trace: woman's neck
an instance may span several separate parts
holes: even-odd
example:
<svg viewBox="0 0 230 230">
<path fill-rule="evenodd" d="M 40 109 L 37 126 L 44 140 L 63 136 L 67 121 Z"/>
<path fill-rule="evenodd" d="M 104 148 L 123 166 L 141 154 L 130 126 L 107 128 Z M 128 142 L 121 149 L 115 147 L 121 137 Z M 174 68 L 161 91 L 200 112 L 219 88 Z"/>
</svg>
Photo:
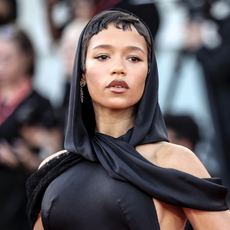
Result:
<svg viewBox="0 0 230 230">
<path fill-rule="evenodd" d="M 94 108 L 95 112 L 96 126 L 96 132 L 102 133 L 116 138 L 124 134 L 131 128 L 134 126 L 136 116 L 136 112 L 135 107 L 131 107 L 123 110 L 114 110 L 108 109 L 98 110 Z"/>
</svg>

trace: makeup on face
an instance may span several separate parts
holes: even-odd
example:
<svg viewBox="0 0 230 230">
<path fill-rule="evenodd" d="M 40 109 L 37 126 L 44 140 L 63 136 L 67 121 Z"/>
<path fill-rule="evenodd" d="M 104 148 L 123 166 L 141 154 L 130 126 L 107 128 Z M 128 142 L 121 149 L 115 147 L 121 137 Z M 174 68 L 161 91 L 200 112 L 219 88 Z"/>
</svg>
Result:
<svg viewBox="0 0 230 230">
<path fill-rule="evenodd" d="M 123 93 L 127 91 L 128 88 L 129 90 L 129 86 L 128 85 L 124 80 L 120 79 L 116 79 L 112 81 L 111 81 L 109 85 L 108 84 L 107 88 L 111 89 L 109 90 L 115 93 Z"/>
<path fill-rule="evenodd" d="M 140 99 L 143 93 L 148 69 L 148 53 L 146 41 L 135 29 L 123 31 L 122 29 L 118 29 L 113 25 L 109 25 L 107 29 L 102 31 L 96 35 L 92 37 L 89 43 L 86 59 L 86 70 L 81 79 L 86 81 L 87 87 L 94 104 L 103 108 L 118 109 L 125 109 L 133 107 Z"/>
</svg>

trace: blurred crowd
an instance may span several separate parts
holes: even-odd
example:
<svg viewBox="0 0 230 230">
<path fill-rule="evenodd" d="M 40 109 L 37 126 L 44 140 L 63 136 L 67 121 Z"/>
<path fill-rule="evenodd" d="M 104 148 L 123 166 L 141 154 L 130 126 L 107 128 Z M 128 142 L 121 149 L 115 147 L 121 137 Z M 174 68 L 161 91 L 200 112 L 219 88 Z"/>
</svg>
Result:
<svg viewBox="0 0 230 230">
<path fill-rule="evenodd" d="M 221 176 L 224 181 L 226 186 L 230 188 L 230 135 L 230 119 L 229 121 L 230 111 L 229 103 L 230 97 L 230 15 L 230 0 L 224 0 L 218 1 L 214 0 L 198 1 L 181 0 L 177 3 L 182 4 L 186 7 L 188 14 L 188 18 L 184 30 L 185 38 L 184 43 L 177 60 L 176 71 L 177 74 L 183 63 L 183 58 L 189 55 L 194 57 L 202 68 L 205 85 L 207 92 L 207 96 L 210 109 L 210 115 L 212 119 L 210 130 L 203 130 L 203 133 L 209 133 L 212 127 L 214 130 L 214 134 L 211 138 L 210 143 L 212 150 L 217 156 L 221 160 L 222 174 Z"/>
<path fill-rule="evenodd" d="M 29 229 L 26 216 L 26 200 L 25 184 L 27 179 L 38 167 L 42 160 L 52 153 L 63 148 L 63 133 L 59 127 L 55 117 L 54 110 L 49 101 L 34 90 L 33 83 L 33 78 L 36 67 L 35 64 L 35 54 L 32 42 L 26 33 L 22 30 L 17 22 L 17 2 L 14 0 L 1 0 L 0 3 L 0 179 L 1 183 L 0 194 L 0 229 Z"/>
<path fill-rule="evenodd" d="M 62 102 L 58 107 L 54 107 L 50 102 L 36 91 L 33 84 L 33 79 L 36 69 L 36 55 L 31 39 L 21 27 L 17 20 L 17 0 L 0 0 L 0 230 L 24 230 L 29 229 L 26 216 L 26 200 L 25 183 L 29 176 L 36 170 L 43 159 L 56 152 L 63 149 L 66 117 L 71 80 L 77 43 L 82 30 L 90 18 L 100 11 L 108 8 L 117 7 L 131 11 L 143 19 L 149 27 L 154 37 L 156 36 L 160 25 L 160 16 L 156 5 L 150 0 L 44 0 L 46 4 L 47 21 L 53 41 L 59 48 L 65 76 L 64 86 L 65 90 L 62 96 Z M 223 17 L 213 10 L 214 5 L 220 1 L 197 1 L 181 0 L 176 4 L 183 4 L 188 10 L 188 20 L 184 31 L 185 39 L 183 47 L 177 60 L 177 68 L 180 68 L 181 54 L 193 55 L 202 66 L 208 91 L 208 95 L 215 134 L 214 141 L 220 143 L 221 150 L 228 166 L 230 166 L 230 120 L 230 108 L 229 104 L 230 98 L 230 12 Z M 197 144 L 202 138 L 201 132 L 195 120 L 187 114 L 170 114 L 170 110 L 166 110 L 165 119 L 170 141 L 188 148 L 195 152 Z M 68 9 L 68 17 L 62 23 L 56 24 L 52 13 L 57 5 L 64 2 Z M 230 2 L 226 0 L 221 2 L 230 8 Z M 168 102 L 173 95 L 169 95 Z"/>
</svg>

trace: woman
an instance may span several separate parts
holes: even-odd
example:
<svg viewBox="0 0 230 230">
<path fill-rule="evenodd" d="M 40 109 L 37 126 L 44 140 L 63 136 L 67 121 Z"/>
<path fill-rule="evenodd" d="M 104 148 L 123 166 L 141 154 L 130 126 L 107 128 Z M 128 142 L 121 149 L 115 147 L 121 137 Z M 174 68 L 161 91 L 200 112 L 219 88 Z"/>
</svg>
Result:
<svg viewBox="0 0 230 230">
<path fill-rule="evenodd" d="M 157 100 L 158 79 L 156 62 L 153 52 L 153 41 L 146 26 L 134 16 L 119 10 L 108 10 L 98 14 L 88 23 L 79 41 L 71 86 L 70 100 L 65 145 L 66 151 L 57 153 L 43 163 L 38 171 L 30 179 L 27 185 L 29 201 L 28 210 L 28 215 L 34 230 L 43 229 L 108 229 L 112 230 L 123 229 L 166 229 L 174 230 L 183 229 L 188 218 L 195 229 L 228 229 L 230 225 L 230 215 L 225 200 L 227 189 L 218 184 L 218 179 L 211 179 L 209 175 L 195 155 L 185 148 L 168 143 L 166 131 Z"/>
</svg>

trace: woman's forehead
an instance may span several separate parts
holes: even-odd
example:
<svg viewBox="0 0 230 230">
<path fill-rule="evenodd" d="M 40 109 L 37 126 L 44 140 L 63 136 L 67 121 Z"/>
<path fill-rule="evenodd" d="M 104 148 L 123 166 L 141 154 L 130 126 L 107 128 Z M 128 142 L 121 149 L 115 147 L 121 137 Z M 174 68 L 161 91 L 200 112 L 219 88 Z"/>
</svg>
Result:
<svg viewBox="0 0 230 230">
<path fill-rule="evenodd" d="M 97 34 L 95 35 L 90 39 L 88 49 L 92 49 L 96 46 L 103 45 L 103 44 L 119 46 L 125 46 L 129 45 L 129 46 L 133 45 L 140 46 L 147 51 L 147 44 L 144 37 L 141 35 L 139 33 L 134 26 L 131 25 L 131 26 L 130 30 L 129 28 L 125 30 L 117 28 L 116 28 L 114 24 L 110 23 L 107 28 L 102 30 Z"/>
</svg>

